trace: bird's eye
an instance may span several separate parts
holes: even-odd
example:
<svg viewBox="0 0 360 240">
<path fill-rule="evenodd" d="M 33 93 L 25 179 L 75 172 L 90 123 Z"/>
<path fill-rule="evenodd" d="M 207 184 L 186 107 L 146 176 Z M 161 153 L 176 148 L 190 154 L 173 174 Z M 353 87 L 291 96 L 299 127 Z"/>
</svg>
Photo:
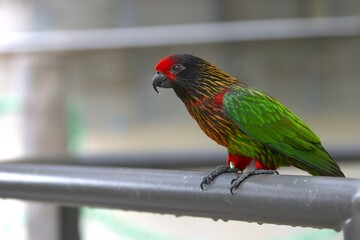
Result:
<svg viewBox="0 0 360 240">
<path fill-rule="evenodd" d="M 178 74 L 179 73 L 186 68 L 182 65 L 180 64 L 176 64 L 172 66 L 171 70 L 174 74 Z"/>
</svg>

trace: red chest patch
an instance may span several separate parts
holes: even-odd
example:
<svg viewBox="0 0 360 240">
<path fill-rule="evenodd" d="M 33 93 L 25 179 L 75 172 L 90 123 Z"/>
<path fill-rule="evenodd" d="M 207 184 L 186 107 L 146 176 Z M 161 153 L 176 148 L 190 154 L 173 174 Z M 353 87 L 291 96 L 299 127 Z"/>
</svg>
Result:
<svg viewBox="0 0 360 240">
<path fill-rule="evenodd" d="M 228 92 L 228 90 L 225 90 L 220 93 L 216 95 L 215 96 L 213 100 L 214 105 L 221 107 L 223 106 L 223 98 L 224 94 Z"/>
<path fill-rule="evenodd" d="M 218 107 L 222 107 L 223 105 L 223 98 L 224 94 L 228 92 L 228 90 L 225 90 L 220 93 L 214 96 L 213 98 L 203 97 L 199 100 L 195 102 L 194 101 L 194 106 L 200 106 L 204 104 L 212 104 Z"/>
</svg>

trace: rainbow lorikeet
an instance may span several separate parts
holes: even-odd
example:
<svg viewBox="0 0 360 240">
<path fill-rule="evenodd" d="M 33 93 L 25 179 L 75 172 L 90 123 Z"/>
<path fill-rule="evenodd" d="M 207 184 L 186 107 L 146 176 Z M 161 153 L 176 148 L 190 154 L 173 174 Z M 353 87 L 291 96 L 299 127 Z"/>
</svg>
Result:
<svg viewBox="0 0 360 240">
<path fill-rule="evenodd" d="M 281 166 L 291 165 L 306 171 L 313 175 L 322 176 L 332 176 L 345 177 L 336 163 L 323 147 L 318 136 L 298 117 L 278 101 L 261 91 L 250 87 L 201 58 L 186 54 L 177 54 L 166 57 L 159 61 L 155 68 L 156 73 L 153 79 L 153 87 L 157 92 L 157 87 L 168 88 L 173 88 L 177 96 L 182 100 L 191 116 L 195 119 L 202 130 L 217 143 L 226 147 L 228 151 L 227 165 L 217 167 L 214 171 L 204 178 L 201 184 L 202 190 L 204 185 L 209 184 L 219 175 L 226 172 L 244 171 L 253 161 L 255 166 L 239 175 L 232 183 L 231 192 L 238 187 L 243 180 L 251 175 L 267 173 L 277 174 L 276 169 Z"/>
</svg>

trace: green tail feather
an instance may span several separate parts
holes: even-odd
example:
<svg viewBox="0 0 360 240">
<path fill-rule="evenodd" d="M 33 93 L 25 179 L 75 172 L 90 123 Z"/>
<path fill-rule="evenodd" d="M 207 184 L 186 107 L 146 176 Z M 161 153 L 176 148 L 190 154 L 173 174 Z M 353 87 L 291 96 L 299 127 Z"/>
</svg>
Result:
<svg viewBox="0 0 360 240">
<path fill-rule="evenodd" d="M 316 176 L 332 176 L 345 177 L 344 173 L 342 172 L 337 164 L 320 144 L 311 150 L 307 150 L 294 148 L 289 145 L 285 143 L 281 143 L 276 146 L 270 144 L 270 147 L 276 150 L 281 149 L 281 153 L 282 153 L 293 159 L 290 164 L 295 166 Z"/>
</svg>

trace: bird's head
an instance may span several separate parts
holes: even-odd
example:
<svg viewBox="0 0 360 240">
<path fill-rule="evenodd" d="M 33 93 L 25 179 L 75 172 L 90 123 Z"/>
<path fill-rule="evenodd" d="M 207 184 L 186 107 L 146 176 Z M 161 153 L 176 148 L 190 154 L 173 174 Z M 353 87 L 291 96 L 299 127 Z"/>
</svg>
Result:
<svg viewBox="0 0 360 240">
<path fill-rule="evenodd" d="M 175 55 L 171 55 L 164 58 L 159 61 L 155 67 L 156 73 L 153 79 L 153 86 L 156 92 L 158 92 L 157 87 L 166 88 L 171 88 L 175 87 L 175 88 L 179 85 L 184 87 L 192 82 L 196 82 L 201 76 L 195 76 L 200 73 L 196 66 L 201 62 L 203 62 L 203 60 L 197 57 L 191 55 L 185 54 L 177 54 Z"/>
<path fill-rule="evenodd" d="M 160 60 L 155 67 L 156 73 L 153 78 L 153 86 L 156 92 L 158 87 L 165 88 L 173 88 L 176 94 L 183 100 L 191 100 L 196 101 L 205 97 L 210 97 L 222 91 L 232 84 L 238 81 L 237 80 L 203 59 L 189 54 L 174 54 L 176 55 L 171 55 Z"/>
</svg>

